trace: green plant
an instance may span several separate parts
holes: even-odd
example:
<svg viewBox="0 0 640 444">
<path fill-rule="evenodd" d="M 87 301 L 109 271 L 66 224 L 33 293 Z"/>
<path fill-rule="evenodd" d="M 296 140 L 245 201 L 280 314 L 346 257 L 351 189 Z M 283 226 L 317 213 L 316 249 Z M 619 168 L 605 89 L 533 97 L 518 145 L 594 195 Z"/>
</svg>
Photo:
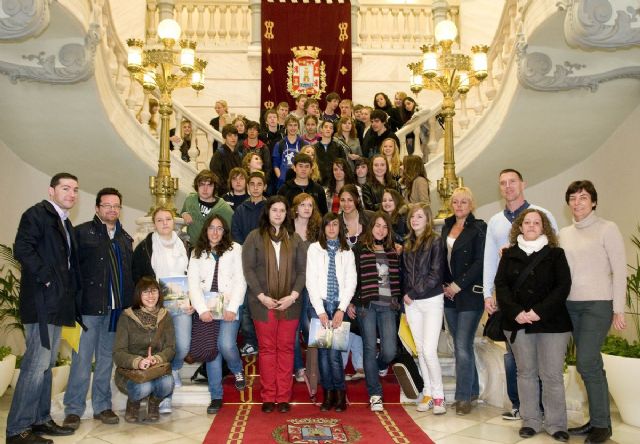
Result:
<svg viewBox="0 0 640 444">
<path fill-rule="evenodd" d="M 24 337 L 24 327 L 20 319 L 19 306 L 20 284 L 20 263 L 14 258 L 12 249 L 4 244 L 0 244 L 0 259 L 6 263 L 0 267 L 0 323 L 4 323 L 6 332 L 16 329 L 20 330 Z"/>
<path fill-rule="evenodd" d="M 55 364 L 56 367 L 61 366 L 67 365 L 71 365 L 71 359 L 67 358 L 63 358 L 58 352 L 57 358 Z"/>
<path fill-rule="evenodd" d="M 1 361 L 6 357 L 11 354 L 12 349 L 8 346 L 0 346 L 0 361 Z"/>
<path fill-rule="evenodd" d="M 601 349 L 603 353 L 611 355 L 636 358 L 640 358 L 640 343 L 637 341 L 630 343 L 625 339 L 619 336 L 613 335 L 609 335 L 605 340 L 605 342 Z"/>
<path fill-rule="evenodd" d="M 23 359 L 23 355 L 17 355 L 16 358 L 15 369 L 20 369 L 21 363 Z"/>
</svg>

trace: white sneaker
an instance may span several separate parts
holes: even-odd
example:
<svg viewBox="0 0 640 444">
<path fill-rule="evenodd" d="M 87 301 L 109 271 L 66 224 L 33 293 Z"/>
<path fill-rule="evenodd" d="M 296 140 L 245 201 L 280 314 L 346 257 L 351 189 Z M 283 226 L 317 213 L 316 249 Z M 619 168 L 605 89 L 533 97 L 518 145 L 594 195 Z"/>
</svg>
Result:
<svg viewBox="0 0 640 444">
<path fill-rule="evenodd" d="M 380 412 L 384 410 L 383 402 L 382 401 L 382 397 L 378 395 L 375 395 L 370 397 L 370 410 L 373 412 Z"/>
<path fill-rule="evenodd" d="M 166 396 L 161 402 L 159 406 L 159 413 L 163 414 L 167 414 L 172 412 L 172 407 L 171 398 L 167 397 Z"/>
<path fill-rule="evenodd" d="M 422 399 L 417 403 L 416 410 L 419 412 L 425 412 L 433 408 L 434 408 L 434 402 L 431 396 L 425 395 L 423 395 Z"/>
<path fill-rule="evenodd" d="M 379 370 L 379 376 L 382 377 L 386 377 L 388 373 L 389 368 L 388 367 L 382 370 Z"/>
<path fill-rule="evenodd" d="M 502 415 L 502 419 L 507 420 L 520 420 L 521 418 L 519 411 L 519 409 L 514 408 L 510 411 L 504 412 Z"/>
<path fill-rule="evenodd" d="M 305 375 L 306 371 L 305 368 L 301 368 L 295 371 L 295 380 L 298 382 L 305 382 Z"/>
<path fill-rule="evenodd" d="M 366 378 L 365 377 L 364 370 L 362 369 L 357 369 L 356 371 L 350 378 L 351 381 L 355 381 Z"/>
<path fill-rule="evenodd" d="M 433 414 L 436 415 L 441 415 L 446 413 L 446 408 L 444 399 L 440 398 L 438 399 L 434 399 L 433 402 Z"/>
<path fill-rule="evenodd" d="M 178 370 L 172 370 L 172 374 L 174 379 L 174 386 L 175 388 L 179 388 L 183 386 L 182 381 L 180 377 L 180 374 Z"/>
</svg>

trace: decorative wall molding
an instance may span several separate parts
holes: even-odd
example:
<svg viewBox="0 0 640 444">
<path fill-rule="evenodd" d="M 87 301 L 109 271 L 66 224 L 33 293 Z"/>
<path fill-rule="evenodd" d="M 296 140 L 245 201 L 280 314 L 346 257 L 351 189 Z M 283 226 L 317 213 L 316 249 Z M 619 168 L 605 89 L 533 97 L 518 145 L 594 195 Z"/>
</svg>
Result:
<svg viewBox="0 0 640 444">
<path fill-rule="evenodd" d="M 39 35 L 48 26 L 50 18 L 50 10 L 49 5 L 52 0 L 5 0 L 0 2 L 0 6 L 4 14 L 9 17 L 0 18 L 0 41 L 9 41 L 20 40 Z"/>
<path fill-rule="evenodd" d="M 518 79 L 522 86 L 536 91 L 563 91 L 581 88 L 587 88 L 592 92 L 597 91 L 599 84 L 603 82 L 624 78 L 640 78 L 640 65 L 619 68 L 596 74 L 579 76 L 574 73 L 586 67 L 586 65 L 567 61 L 554 65 L 550 56 L 542 52 L 527 53 L 527 43 L 521 34 L 516 48 L 518 63 Z"/>
<path fill-rule="evenodd" d="M 560 0 L 557 4 L 559 9 L 566 10 L 564 25 L 565 38 L 568 44 L 575 47 L 590 48 L 606 48 L 611 49 L 628 47 L 640 44 L 640 26 L 632 27 L 632 23 L 639 24 L 640 8 L 636 8 L 630 4 L 625 10 L 619 10 L 615 11 L 616 16 L 614 24 L 607 24 L 613 16 L 614 8 L 610 0 Z"/>
<path fill-rule="evenodd" d="M 19 80 L 24 80 L 58 84 L 71 84 L 86 80 L 94 74 L 94 61 L 97 46 L 101 39 L 101 28 L 97 23 L 92 23 L 84 39 L 84 45 L 76 43 L 70 43 L 62 46 L 58 52 L 57 61 L 55 55 L 48 55 L 43 51 L 37 54 L 22 55 L 23 59 L 30 61 L 36 61 L 38 66 L 22 65 L 0 61 L 0 73 L 7 74 L 14 85 Z M 63 67 L 57 67 L 55 63 L 59 63 Z"/>
</svg>

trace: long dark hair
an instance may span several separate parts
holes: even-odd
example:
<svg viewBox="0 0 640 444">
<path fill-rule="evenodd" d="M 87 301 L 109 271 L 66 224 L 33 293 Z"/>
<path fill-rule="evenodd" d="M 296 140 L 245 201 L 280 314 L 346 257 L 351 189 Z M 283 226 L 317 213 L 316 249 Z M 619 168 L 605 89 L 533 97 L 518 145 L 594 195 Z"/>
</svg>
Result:
<svg viewBox="0 0 640 444">
<path fill-rule="evenodd" d="M 379 92 L 374 95 L 374 109 L 380 109 L 384 111 L 386 111 L 394 106 L 393 105 L 393 104 L 389 98 L 388 95 L 382 92 Z M 386 102 L 385 107 L 379 107 L 376 99 L 378 95 L 382 95 L 384 97 L 385 101 Z"/>
<path fill-rule="evenodd" d="M 293 199 L 293 203 L 289 212 L 292 221 L 295 221 L 297 207 L 305 200 L 310 199 L 312 203 L 312 213 L 307 225 L 307 231 L 306 236 L 308 241 L 315 242 L 318 238 L 321 229 L 322 217 L 320 214 L 319 209 L 314 198 L 310 195 L 306 193 L 300 193 Z"/>
<path fill-rule="evenodd" d="M 390 166 L 385 156 L 382 153 L 372 156 L 369 163 L 370 167 L 368 171 L 368 182 L 371 184 L 379 184 L 379 182 L 375 176 L 373 169 L 373 164 L 375 159 L 379 158 L 383 159 L 386 165 L 386 171 L 384 177 L 384 187 L 387 187 L 391 185 L 393 180 L 390 169 Z"/>
<path fill-rule="evenodd" d="M 276 203 L 283 203 L 285 206 L 285 219 L 280 229 L 285 229 L 290 234 L 293 232 L 291 218 L 289 214 L 289 204 L 285 197 L 279 195 L 275 195 L 268 198 L 265 203 L 264 207 L 259 220 L 258 228 L 261 235 L 272 233 L 274 229 L 269 219 L 269 212 L 271 207 Z"/>
<path fill-rule="evenodd" d="M 227 223 L 223 218 L 216 214 L 213 214 L 206 219 L 204 223 L 194 249 L 194 257 L 199 258 L 201 257 L 203 253 L 209 254 L 213 252 L 217 255 L 220 256 L 233 248 L 233 244 L 229 227 Z M 208 228 L 214 220 L 218 220 L 221 224 L 224 230 L 221 240 L 215 247 L 211 247 L 208 237 Z"/>
<path fill-rule="evenodd" d="M 332 171 L 328 183 L 328 190 L 331 195 L 340 191 L 336 189 L 336 180 L 333 174 L 333 165 L 339 165 L 344 172 L 344 184 L 355 184 L 355 177 L 349 165 L 345 159 L 341 158 L 336 158 L 332 164 Z"/>
<path fill-rule="evenodd" d="M 386 193 L 390 194 L 391 197 L 394 202 L 395 207 L 391 214 L 389 215 L 391 220 L 393 224 L 397 224 L 401 211 L 403 211 L 406 204 L 404 199 L 402 195 L 396 190 L 391 188 L 385 188 L 383 192 L 382 198 L 384 198 L 384 194 Z"/>
<path fill-rule="evenodd" d="M 338 238 L 339 242 L 341 251 L 346 251 L 350 249 L 348 245 L 342 220 L 337 214 L 331 212 L 327 212 L 322 219 L 321 227 L 318 239 L 319 244 L 323 249 L 327 249 L 327 240 L 325 231 L 325 227 L 331 222 L 337 219 L 339 223 Z"/>
<path fill-rule="evenodd" d="M 356 209 L 359 214 L 362 214 L 364 210 L 362 202 L 360 198 L 360 195 L 357 188 L 354 184 L 345 184 L 339 191 L 339 198 L 344 193 L 348 193 L 354 201 Z"/>
<path fill-rule="evenodd" d="M 132 307 L 134 309 L 139 309 L 143 307 L 141 298 L 142 292 L 151 289 L 157 289 L 159 294 L 158 300 L 155 307 L 163 307 L 163 293 L 160 289 L 160 286 L 157 281 L 153 277 L 149 276 L 144 276 L 139 279 L 135 287 L 133 298 Z"/>
<path fill-rule="evenodd" d="M 387 224 L 388 230 L 387 235 L 383 241 L 383 247 L 385 251 L 395 251 L 394 247 L 392 223 L 388 214 L 380 210 L 375 212 L 368 222 L 366 229 L 361 237 L 361 241 L 364 248 L 373 251 L 375 250 L 375 240 L 373 236 L 372 231 L 376 222 L 380 217 Z"/>
</svg>

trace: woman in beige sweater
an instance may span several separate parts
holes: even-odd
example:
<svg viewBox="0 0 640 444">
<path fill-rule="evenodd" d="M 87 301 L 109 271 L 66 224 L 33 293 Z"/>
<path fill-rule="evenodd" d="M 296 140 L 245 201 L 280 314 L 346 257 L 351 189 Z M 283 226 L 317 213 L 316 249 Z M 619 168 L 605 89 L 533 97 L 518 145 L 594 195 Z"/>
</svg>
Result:
<svg viewBox="0 0 640 444">
<path fill-rule="evenodd" d="M 567 301 L 567 306 L 573 326 L 573 334 L 576 347 L 577 368 L 583 379 L 587 392 L 589 404 L 590 421 L 582 426 L 568 430 L 571 435 L 588 435 L 585 442 L 592 443 L 604 442 L 612 435 L 607 381 L 600 352 L 601 347 L 611 326 L 618 330 L 625 329 L 624 309 L 626 286 L 626 272 L 624 244 L 622 236 L 615 223 L 602 219 L 595 214 L 597 203 L 597 191 L 589 180 L 571 182 L 566 192 L 565 199 L 573 215 L 573 224 L 560 230 L 560 245 L 565 251 L 572 275 L 572 286 Z"/>
<path fill-rule="evenodd" d="M 403 175 L 402 179 L 403 191 L 404 196 L 407 203 L 424 203 L 430 206 L 430 200 L 429 183 L 423 161 L 422 157 L 415 155 L 409 155 L 404 158 L 403 165 Z"/>
</svg>

